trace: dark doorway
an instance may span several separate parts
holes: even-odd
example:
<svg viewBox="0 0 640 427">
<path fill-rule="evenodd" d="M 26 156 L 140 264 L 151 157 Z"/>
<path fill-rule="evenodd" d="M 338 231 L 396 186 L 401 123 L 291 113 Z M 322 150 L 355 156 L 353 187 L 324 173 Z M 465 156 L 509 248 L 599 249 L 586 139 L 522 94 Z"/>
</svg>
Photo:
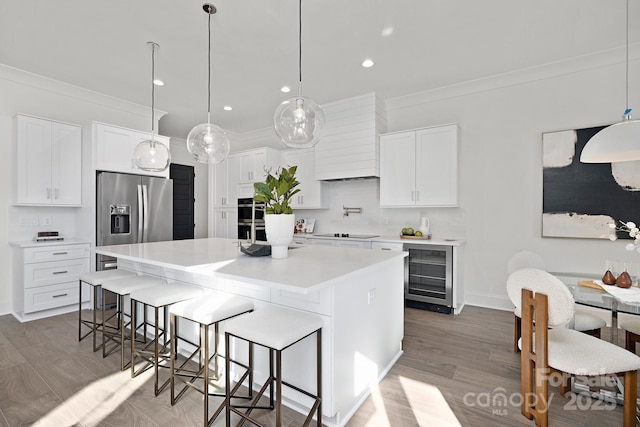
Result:
<svg viewBox="0 0 640 427">
<path fill-rule="evenodd" d="M 195 201 L 194 194 L 194 167 L 172 163 L 170 166 L 170 178 L 173 179 L 173 240 L 193 239 L 195 226 L 194 215 L 194 205 Z"/>
</svg>

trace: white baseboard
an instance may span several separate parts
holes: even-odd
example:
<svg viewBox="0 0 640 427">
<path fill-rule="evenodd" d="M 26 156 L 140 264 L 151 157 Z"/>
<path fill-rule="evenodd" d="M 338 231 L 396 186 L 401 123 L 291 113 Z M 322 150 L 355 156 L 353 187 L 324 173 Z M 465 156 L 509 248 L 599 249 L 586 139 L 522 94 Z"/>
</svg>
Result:
<svg viewBox="0 0 640 427">
<path fill-rule="evenodd" d="M 503 295 L 493 295 L 481 294 L 465 293 L 464 298 L 465 305 L 470 305 L 477 306 L 481 307 L 509 311 L 513 311 L 514 307 L 509 298 Z"/>
</svg>

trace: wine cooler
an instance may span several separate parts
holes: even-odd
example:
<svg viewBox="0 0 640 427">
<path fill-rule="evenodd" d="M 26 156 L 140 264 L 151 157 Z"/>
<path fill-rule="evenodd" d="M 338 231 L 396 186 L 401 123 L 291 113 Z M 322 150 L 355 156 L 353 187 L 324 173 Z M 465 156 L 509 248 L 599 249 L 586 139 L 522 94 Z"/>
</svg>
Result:
<svg viewBox="0 0 640 427">
<path fill-rule="evenodd" d="M 450 314 L 454 312 L 453 301 L 453 250 L 451 246 L 412 244 L 405 243 L 403 249 L 409 253 L 405 266 L 405 299 L 407 306 L 426 309 Z"/>
</svg>

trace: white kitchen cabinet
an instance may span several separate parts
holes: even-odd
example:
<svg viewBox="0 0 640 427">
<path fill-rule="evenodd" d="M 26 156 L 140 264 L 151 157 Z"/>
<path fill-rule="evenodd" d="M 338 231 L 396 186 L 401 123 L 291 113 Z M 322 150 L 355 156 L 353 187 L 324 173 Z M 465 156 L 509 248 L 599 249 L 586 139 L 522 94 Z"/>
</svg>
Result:
<svg viewBox="0 0 640 427">
<path fill-rule="evenodd" d="M 82 204 L 81 176 L 82 172 L 82 130 L 80 126 L 22 115 L 18 115 L 16 119 L 17 131 L 15 198 L 15 205 L 79 206 Z"/>
<path fill-rule="evenodd" d="M 458 128 L 457 124 L 447 125 L 389 134 L 382 135 L 380 141 L 381 166 L 380 171 L 380 207 L 407 207 L 411 206 L 434 207 L 446 207 L 457 206 L 457 172 Z"/>
<path fill-rule="evenodd" d="M 214 229 L 215 235 L 212 237 L 225 238 L 238 238 L 238 229 L 237 208 L 230 209 L 214 209 Z"/>
<path fill-rule="evenodd" d="M 301 183 L 298 187 L 301 191 L 293 197 L 290 204 L 293 209 L 325 209 L 329 207 L 328 198 L 328 191 L 327 182 L 315 180 L 315 153 L 313 149 L 286 150 L 282 156 L 282 167 L 297 166 L 296 178 Z"/>
<path fill-rule="evenodd" d="M 246 183 L 261 182 L 265 180 L 267 170 L 273 174 L 280 165 L 280 151 L 266 147 L 257 149 L 241 152 L 237 154 L 239 159 L 238 178 L 238 183 Z"/>
<path fill-rule="evenodd" d="M 59 314 L 64 312 L 77 310 L 79 299 L 79 276 L 84 273 L 90 271 L 90 243 L 65 242 L 47 243 L 21 242 L 12 242 L 14 249 L 14 305 L 13 310 L 19 320 L 24 321 Z M 83 293 L 83 303 L 89 303 L 91 292 L 86 288 Z"/>
<path fill-rule="evenodd" d="M 150 138 L 150 133 L 143 132 L 100 123 L 93 123 L 93 140 L 95 144 L 95 170 L 128 173 L 163 177 L 168 179 L 170 171 L 168 167 L 165 171 L 157 172 L 146 171 L 137 167 L 134 160 L 134 152 L 137 144 Z M 155 139 L 169 147 L 171 142 L 168 137 L 156 135 Z"/>
<path fill-rule="evenodd" d="M 371 243 L 371 249 L 375 250 L 392 251 L 403 251 L 403 243 L 394 243 L 386 242 L 374 241 L 372 242 Z"/>
<path fill-rule="evenodd" d="M 237 206 L 238 190 L 239 156 L 230 156 L 222 162 L 215 165 L 214 170 L 214 207 L 219 208 L 233 207 Z"/>
<path fill-rule="evenodd" d="M 345 238 L 330 239 L 324 238 L 312 238 L 310 242 L 314 245 L 332 246 L 345 247 L 351 247 L 356 248 L 371 249 L 371 242 L 369 241 L 356 240 Z"/>
</svg>

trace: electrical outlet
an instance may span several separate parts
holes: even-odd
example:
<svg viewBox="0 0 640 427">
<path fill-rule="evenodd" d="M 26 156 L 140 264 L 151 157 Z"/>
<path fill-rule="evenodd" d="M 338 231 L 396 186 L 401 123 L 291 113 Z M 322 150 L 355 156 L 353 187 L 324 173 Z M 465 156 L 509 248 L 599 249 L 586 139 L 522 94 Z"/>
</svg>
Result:
<svg viewBox="0 0 640 427">
<path fill-rule="evenodd" d="M 52 217 L 50 216 L 43 216 L 45 217 L 41 217 L 41 219 L 40 224 L 44 226 L 50 226 L 52 223 Z"/>
<path fill-rule="evenodd" d="M 388 216 L 383 216 L 382 218 L 382 222 L 384 225 L 388 225 L 389 221 Z"/>
<path fill-rule="evenodd" d="M 19 224 L 20 222 L 20 226 L 38 226 L 38 217 L 20 217 Z"/>
</svg>

